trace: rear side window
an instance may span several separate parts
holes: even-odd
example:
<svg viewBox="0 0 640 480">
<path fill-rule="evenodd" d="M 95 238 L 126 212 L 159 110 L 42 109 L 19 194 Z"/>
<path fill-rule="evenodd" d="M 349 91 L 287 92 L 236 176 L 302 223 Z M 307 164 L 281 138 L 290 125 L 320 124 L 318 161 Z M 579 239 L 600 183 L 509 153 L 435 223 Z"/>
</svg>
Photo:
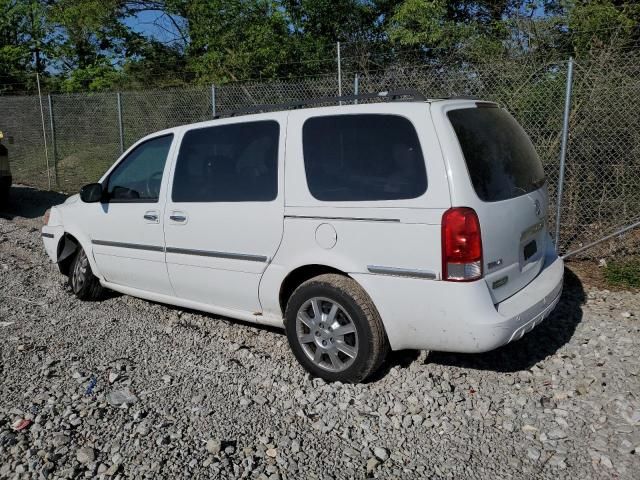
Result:
<svg viewBox="0 0 640 480">
<path fill-rule="evenodd" d="M 278 183 L 278 156 L 279 124 L 275 121 L 260 121 L 202 128 L 189 131 L 183 137 L 175 169 L 171 200 L 175 202 L 236 202 L 271 201 L 277 197 Z"/>
<path fill-rule="evenodd" d="M 303 126 L 303 148 L 306 177 L 310 192 L 317 199 L 323 201 L 371 201 L 409 199 L 419 197 L 427 191 L 427 180 L 425 164 L 415 128 L 408 119 L 393 115 L 364 114 L 315 117 L 308 119 Z"/>
<path fill-rule="evenodd" d="M 483 107 L 453 110 L 447 113 L 452 124 L 463 152 L 466 163 L 473 186 L 479 198 L 487 202 L 501 201 L 523 195 L 540 188 L 546 181 L 542 165 L 528 136 L 514 118 L 503 109 Z"/>
</svg>

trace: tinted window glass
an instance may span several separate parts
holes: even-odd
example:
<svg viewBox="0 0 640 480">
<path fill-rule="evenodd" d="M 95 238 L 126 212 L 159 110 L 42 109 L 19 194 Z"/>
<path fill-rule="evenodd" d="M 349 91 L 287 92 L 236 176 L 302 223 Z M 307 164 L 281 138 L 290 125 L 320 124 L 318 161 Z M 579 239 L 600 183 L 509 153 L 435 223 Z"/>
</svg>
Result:
<svg viewBox="0 0 640 480">
<path fill-rule="evenodd" d="M 324 201 L 366 201 L 408 199 L 417 197 L 425 193 L 427 186 L 425 163 L 415 129 L 410 121 L 400 116 L 367 114 L 317 117 L 307 120 L 303 127 L 303 145 L 306 176 L 310 192 L 316 199 Z"/>
<path fill-rule="evenodd" d="M 161 182 L 166 161 L 173 137 L 173 135 L 167 135 L 146 141 L 135 148 L 111 173 L 108 180 L 108 189 L 109 198 L 113 200 L 148 201 L 157 201 L 159 196 Z"/>
<path fill-rule="evenodd" d="M 509 199 L 528 193 L 541 187 L 545 181 L 543 167 L 529 138 L 514 118 L 503 109 L 495 108 L 471 108 L 450 111 L 448 115 L 460 143 L 475 191 L 481 199 L 488 202 Z"/>
<path fill-rule="evenodd" d="M 189 131 L 184 136 L 178 157 L 174 179 L 172 198 L 174 202 L 228 202 L 271 201 L 277 197 L 279 124 L 274 121 L 262 121 L 203 128 Z"/>
</svg>

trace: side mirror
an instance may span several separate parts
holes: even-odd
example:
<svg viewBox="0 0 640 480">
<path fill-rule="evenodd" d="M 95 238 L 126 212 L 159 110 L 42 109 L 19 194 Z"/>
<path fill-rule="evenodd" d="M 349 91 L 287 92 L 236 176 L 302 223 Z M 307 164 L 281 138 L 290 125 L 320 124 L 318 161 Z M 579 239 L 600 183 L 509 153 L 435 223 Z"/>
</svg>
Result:
<svg viewBox="0 0 640 480">
<path fill-rule="evenodd" d="M 88 203 L 95 203 L 101 201 L 103 197 L 103 191 L 101 183 L 93 183 L 83 186 L 80 190 L 80 197 L 83 202 Z"/>
</svg>

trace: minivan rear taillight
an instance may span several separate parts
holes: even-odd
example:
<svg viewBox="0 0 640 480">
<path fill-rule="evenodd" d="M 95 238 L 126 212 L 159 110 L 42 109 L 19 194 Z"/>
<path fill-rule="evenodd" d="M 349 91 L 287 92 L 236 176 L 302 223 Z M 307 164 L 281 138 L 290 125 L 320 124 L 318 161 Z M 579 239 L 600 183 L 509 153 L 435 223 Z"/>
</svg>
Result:
<svg viewBox="0 0 640 480">
<path fill-rule="evenodd" d="M 482 244 L 480 226 L 478 216 L 472 208 L 464 207 L 457 207 L 447 210 L 444 214 L 442 220 L 442 248 L 443 280 L 454 281 L 473 281 L 482 277 Z"/>
</svg>

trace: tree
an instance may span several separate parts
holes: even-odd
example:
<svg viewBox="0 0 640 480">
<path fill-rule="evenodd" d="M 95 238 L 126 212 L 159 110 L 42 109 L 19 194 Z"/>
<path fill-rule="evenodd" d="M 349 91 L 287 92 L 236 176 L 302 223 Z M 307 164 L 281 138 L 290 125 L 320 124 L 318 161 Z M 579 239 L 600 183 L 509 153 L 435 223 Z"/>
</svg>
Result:
<svg viewBox="0 0 640 480">
<path fill-rule="evenodd" d="M 32 88 L 36 71 L 47 85 L 69 91 L 125 88 L 133 86 L 174 85 L 195 81 L 207 83 L 335 73 L 336 42 L 341 42 L 342 66 L 347 71 L 367 71 L 387 68 L 395 64 L 473 63 L 536 55 L 549 59 L 591 55 L 591 49 L 637 45 L 640 38 L 640 4 L 622 0 L 226 0 L 0 0 L 0 89 Z M 147 12 L 155 12 L 168 22 L 176 37 L 173 41 L 163 43 L 147 32 L 143 34 L 132 29 L 132 19 Z"/>
<path fill-rule="evenodd" d="M 566 33 L 569 38 L 574 55 L 580 57 L 589 53 L 593 49 L 601 49 L 608 46 L 618 48 L 635 44 L 640 38 L 640 4 L 636 3 L 606 0 L 581 0 L 568 2 L 566 9 Z"/>
<path fill-rule="evenodd" d="M 504 53 L 505 45 L 510 33 L 505 20 L 521 7 L 520 2 L 506 0 L 500 1 L 461 1 L 451 2 L 444 0 L 404 0 L 394 11 L 389 21 L 388 34 L 391 41 L 401 47 L 413 47 L 418 58 L 444 58 L 453 56 L 473 60 L 498 57 Z"/>
<path fill-rule="evenodd" d="M 0 90 L 19 92 L 31 87 L 36 83 L 32 73 L 44 73 L 46 60 L 50 52 L 48 47 L 47 38 L 51 31 L 50 27 L 47 21 L 47 7 L 46 2 L 33 0 L 0 0 L 0 11 L 4 12 L 0 19 Z"/>
</svg>

